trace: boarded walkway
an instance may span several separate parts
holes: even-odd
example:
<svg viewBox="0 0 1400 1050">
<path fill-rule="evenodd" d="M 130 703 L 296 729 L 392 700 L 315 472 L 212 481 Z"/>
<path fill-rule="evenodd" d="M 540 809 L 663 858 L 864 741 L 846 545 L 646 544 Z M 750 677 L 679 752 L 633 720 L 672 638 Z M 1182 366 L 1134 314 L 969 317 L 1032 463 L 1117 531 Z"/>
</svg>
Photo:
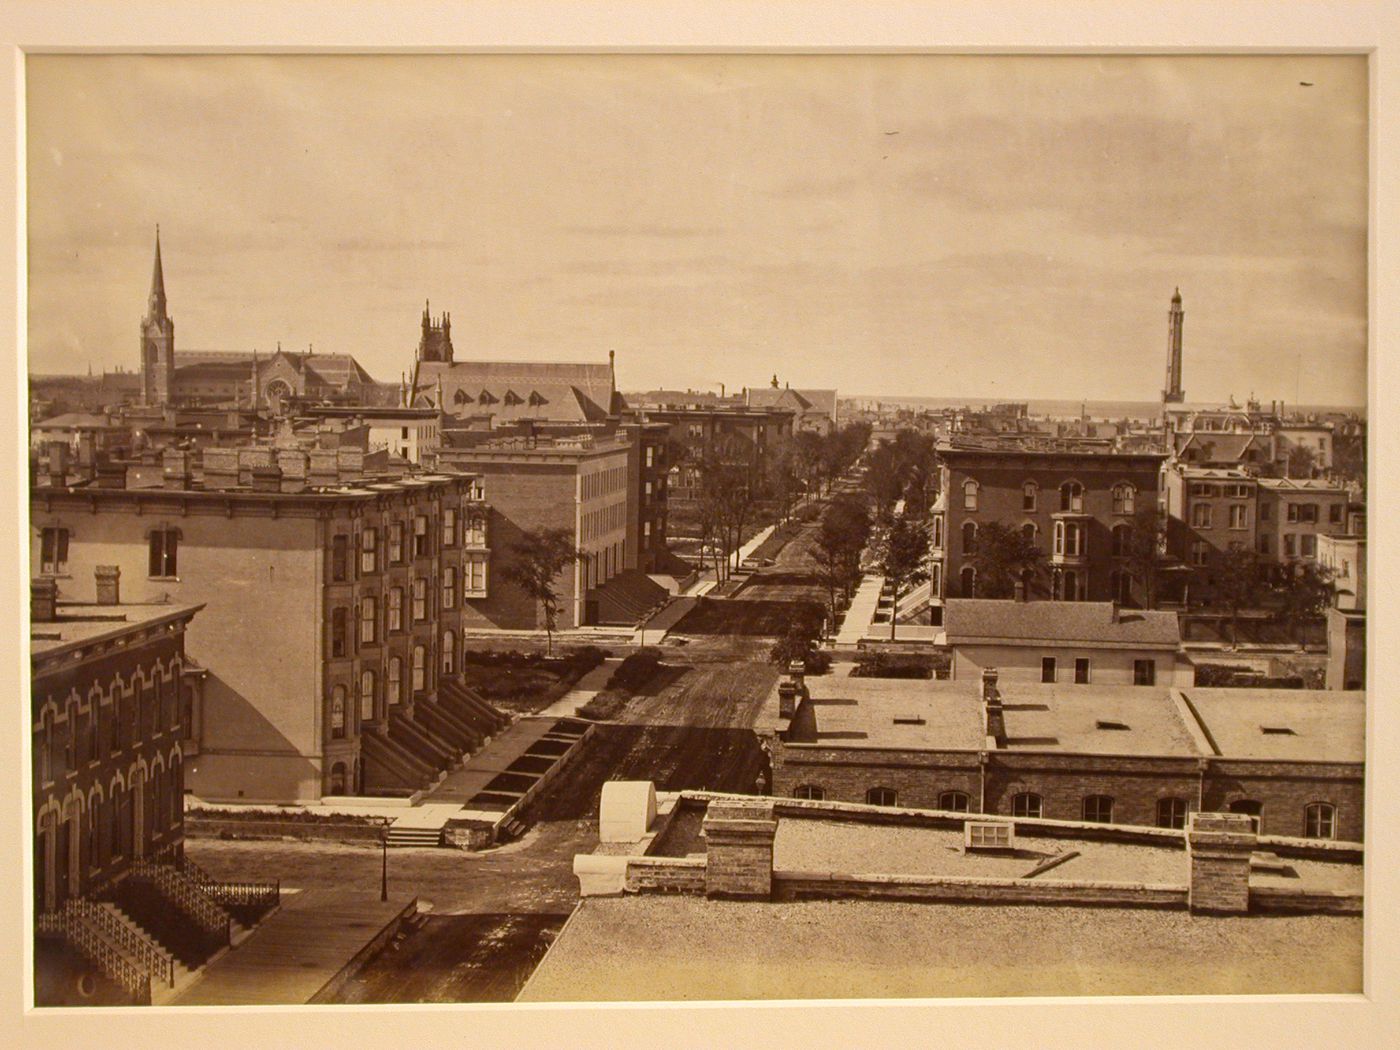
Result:
<svg viewBox="0 0 1400 1050">
<path fill-rule="evenodd" d="M 882 576 L 872 574 L 864 577 L 858 586 L 836 639 L 836 645 L 840 647 L 855 647 L 858 642 L 869 633 L 873 622 L 884 580 Z"/>
<path fill-rule="evenodd" d="M 485 747 L 467 759 L 463 766 L 450 772 L 424 799 L 424 803 L 439 804 L 453 803 L 460 807 L 483 790 L 487 784 L 523 755 L 528 748 L 552 729 L 557 719 L 550 717 L 525 717 L 518 720 L 492 738 Z"/>
<path fill-rule="evenodd" d="M 538 717 L 545 718 L 573 717 L 579 707 L 591 700 L 605 687 L 606 683 L 623 659 L 619 657 L 606 659 L 602 664 L 583 675 L 565 695 L 553 704 L 538 713 Z"/>
<path fill-rule="evenodd" d="M 171 1000 L 169 1005 L 227 1005 L 306 1004 L 353 962 L 363 962 L 398 925 L 401 919 L 416 912 L 417 900 L 402 897 L 381 903 L 377 894 L 320 889 L 285 894 L 281 908 L 254 930 L 244 942 L 212 962 L 203 973 Z"/>
</svg>

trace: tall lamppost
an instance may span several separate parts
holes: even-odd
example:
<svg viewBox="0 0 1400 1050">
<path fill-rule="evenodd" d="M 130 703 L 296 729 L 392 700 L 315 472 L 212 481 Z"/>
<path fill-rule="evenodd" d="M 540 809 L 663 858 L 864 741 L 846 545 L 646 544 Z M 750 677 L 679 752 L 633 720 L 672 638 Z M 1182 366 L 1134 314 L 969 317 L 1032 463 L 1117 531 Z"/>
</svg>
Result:
<svg viewBox="0 0 1400 1050">
<path fill-rule="evenodd" d="M 385 820 L 381 828 L 381 855 L 382 859 L 381 872 L 381 901 L 386 903 L 388 899 L 387 884 L 387 846 L 389 822 Z"/>
</svg>

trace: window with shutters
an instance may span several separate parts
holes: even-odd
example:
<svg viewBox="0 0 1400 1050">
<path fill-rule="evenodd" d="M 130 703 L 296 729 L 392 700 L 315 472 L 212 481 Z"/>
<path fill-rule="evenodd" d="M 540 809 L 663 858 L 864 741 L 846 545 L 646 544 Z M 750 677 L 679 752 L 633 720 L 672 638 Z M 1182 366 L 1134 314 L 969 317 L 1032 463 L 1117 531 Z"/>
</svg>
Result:
<svg viewBox="0 0 1400 1050">
<path fill-rule="evenodd" d="M 65 575 L 67 570 L 69 539 L 69 530 L 61 527 L 44 527 L 41 534 L 41 573 L 45 575 Z"/>
</svg>

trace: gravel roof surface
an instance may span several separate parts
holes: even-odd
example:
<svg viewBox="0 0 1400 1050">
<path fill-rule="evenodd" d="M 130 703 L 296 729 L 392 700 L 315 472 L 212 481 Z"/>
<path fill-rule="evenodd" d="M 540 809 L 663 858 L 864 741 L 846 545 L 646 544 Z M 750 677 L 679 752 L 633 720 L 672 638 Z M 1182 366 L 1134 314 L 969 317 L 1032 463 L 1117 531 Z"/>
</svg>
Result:
<svg viewBox="0 0 1400 1050">
<path fill-rule="evenodd" d="M 1364 762 L 1365 691 L 1204 688 L 1193 687 L 1183 690 L 1225 758 L 1307 761 Z M 1265 734 L 1263 726 L 1290 729 L 1291 733 Z"/>
<path fill-rule="evenodd" d="M 775 842 L 774 866 L 779 871 L 834 872 L 852 874 L 939 875 L 997 878 L 1020 878 L 1046 859 L 1075 851 L 1081 854 L 1036 878 L 1186 885 L 1188 874 L 1185 850 L 1084 840 L 1037 838 L 1020 838 L 1016 855 L 964 854 L 962 830 L 847 823 L 817 820 L 780 819 Z"/>
<path fill-rule="evenodd" d="M 762 903 L 711 901 L 696 897 L 585 898 L 519 997 L 521 1001 L 572 1001 L 1107 995 L 1360 993 L 1362 969 L 1362 924 L 1360 918 L 1321 916 L 1193 917 L 1183 911 L 1026 906 L 914 904 L 877 901 Z"/>
</svg>

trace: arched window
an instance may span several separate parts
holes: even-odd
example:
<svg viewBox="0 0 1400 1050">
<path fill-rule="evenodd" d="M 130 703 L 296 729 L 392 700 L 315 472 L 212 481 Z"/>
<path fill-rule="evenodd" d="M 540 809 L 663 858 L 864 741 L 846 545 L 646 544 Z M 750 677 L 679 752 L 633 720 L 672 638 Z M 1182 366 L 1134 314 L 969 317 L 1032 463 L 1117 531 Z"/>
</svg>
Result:
<svg viewBox="0 0 1400 1050">
<path fill-rule="evenodd" d="M 342 762 L 335 762 L 331 768 L 329 792 L 333 796 L 345 794 L 347 785 L 346 772 L 346 765 Z"/>
<path fill-rule="evenodd" d="M 961 791 L 943 791 L 938 797 L 937 809 L 952 812 L 969 812 L 969 795 Z"/>
<path fill-rule="evenodd" d="M 1112 554 L 1116 557 L 1125 557 L 1131 555 L 1132 541 L 1132 527 L 1124 522 L 1114 526 L 1111 533 L 1112 541 Z"/>
<path fill-rule="evenodd" d="M 1305 825 L 1304 836 L 1310 838 L 1334 839 L 1336 835 L 1335 807 L 1329 803 L 1321 802 L 1315 802 L 1308 805 L 1305 810 Z"/>
<path fill-rule="evenodd" d="M 441 673 L 445 675 L 451 675 L 455 673 L 455 635 L 453 631 L 449 630 L 443 632 L 441 650 Z"/>
<path fill-rule="evenodd" d="M 415 645 L 412 651 L 411 678 L 411 687 L 414 693 L 423 691 L 426 687 L 426 648 L 422 645 Z"/>
<path fill-rule="evenodd" d="M 443 609 L 454 609 L 457 604 L 457 571 L 455 566 L 448 565 L 443 567 L 441 581 L 441 601 Z"/>
<path fill-rule="evenodd" d="M 1023 511 L 1028 513 L 1037 511 L 1038 490 L 1038 486 L 1036 482 L 1032 481 L 1028 481 L 1023 484 L 1022 492 L 1023 498 Z"/>
<path fill-rule="evenodd" d="M 1228 808 L 1231 813 L 1250 815 L 1255 833 L 1259 832 L 1261 824 L 1262 812 L 1262 803 L 1256 800 L 1248 799 L 1239 799 L 1230 803 Z"/>
<path fill-rule="evenodd" d="M 1164 798 L 1158 800 L 1156 808 L 1156 825 L 1161 828 L 1184 829 L 1186 825 L 1188 806 L 1186 800 L 1178 798 Z"/>
<path fill-rule="evenodd" d="M 808 784 L 804 784 L 794 788 L 793 797 L 797 799 L 819 800 L 824 800 L 825 796 L 824 789 L 820 786 Z"/>
<path fill-rule="evenodd" d="M 1083 818 L 1084 822 L 1113 823 L 1114 801 L 1112 797 L 1104 795 L 1091 795 L 1084 798 L 1083 803 Z"/>
<path fill-rule="evenodd" d="M 1022 792 L 1014 795 L 1012 799 L 1012 813 L 1013 817 L 1034 818 L 1039 819 L 1042 815 L 1042 799 L 1040 795 L 1030 792 Z"/>
<path fill-rule="evenodd" d="M 388 705 L 395 705 L 400 703 L 402 698 L 402 659 L 397 656 L 391 656 L 388 665 L 387 692 L 386 701 Z"/>
<path fill-rule="evenodd" d="M 346 689 L 340 685 L 336 685 L 332 691 L 330 714 L 331 736 L 335 739 L 342 739 L 346 736 L 345 713 Z"/>
<path fill-rule="evenodd" d="M 1136 489 L 1130 484 L 1120 483 L 1112 488 L 1112 498 L 1113 514 L 1119 514 L 1130 515 L 1134 513 Z"/>
<path fill-rule="evenodd" d="M 968 479 L 963 484 L 963 494 L 964 510 L 974 512 L 978 510 L 978 505 L 979 485 L 974 479 Z"/>
<path fill-rule="evenodd" d="M 376 678 L 374 670 L 367 669 L 362 672 L 360 683 L 360 722 L 371 721 L 375 718 L 375 708 Z"/>
<path fill-rule="evenodd" d="M 962 542 L 963 554 L 966 556 L 975 554 L 977 549 L 977 526 L 975 522 L 966 522 L 962 527 Z"/>
<path fill-rule="evenodd" d="M 1073 570 L 1066 570 L 1059 575 L 1059 600 L 1066 601 L 1074 601 L 1079 600 L 1079 575 Z"/>
<path fill-rule="evenodd" d="M 897 793 L 894 789 L 883 787 L 873 787 L 866 792 L 865 801 L 870 805 L 889 807 L 897 806 Z"/>
<path fill-rule="evenodd" d="M 1076 481 L 1067 481 L 1060 486 L 1060 510 L 1064 512 L 1083 513 L 1083 486 Z"/>
<path fill-rule="evenodd" d="M 966 566 L 961 569 L 960 576 L 960 596 L 966 598 L 970 598 L 975 596 L 975 581 L 976 571 L 974 567 L 970 566 Z"/>
</svg>

